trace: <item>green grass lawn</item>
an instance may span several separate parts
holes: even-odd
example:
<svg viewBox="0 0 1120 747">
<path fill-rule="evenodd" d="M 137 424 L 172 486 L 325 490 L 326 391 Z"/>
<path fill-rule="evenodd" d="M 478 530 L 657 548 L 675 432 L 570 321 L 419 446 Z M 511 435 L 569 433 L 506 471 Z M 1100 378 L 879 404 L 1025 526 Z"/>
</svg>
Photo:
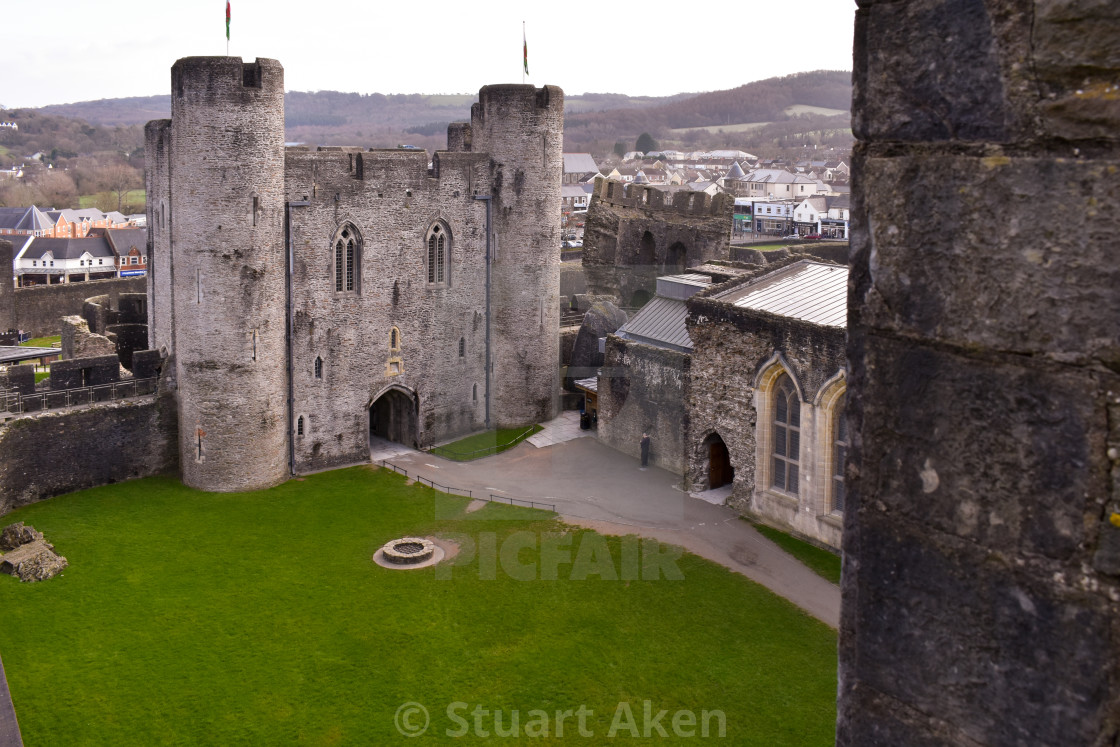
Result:
<svg viewBox="0 0 1120 747">
<path fill-rule="evenodd" d="M 433 448 L 430 453 L 455 461 L 467 461 L 503 452 L 543 429 L 539 424 L 524 428 L 500 429 L 472 435 L 454 442 Z"/>
<path fill-rule="evenodd" d="M 784 550 L 795 557 L 819 575 L 832 582 L 838 584 L 841 578 L 841 558 L 835 554 L 792 536 L 779 530 L 757 523 L 752 523 L 755 529 Z"/>
<path fill-rule="evenodd" d="M 34 347 L 51 347 L 56 343 L 61 343 L 61 335 L 33 338 L 22 344 L 25 346 Z"/>
<path fill-rule="evenodd" d="M 117 198 L 115 192 L 103 192 L 79 196 L 79 208 L 97 207 L 99 203 L 105 206 L 111 206 L 112 211 L 116 209 Z M 134 189 L 125 192 L 122 207 L 122 211 L 126 213 L 130 212 L 129 207 L 138 207 L 141 212 L 146 201 L 146 189 Z"/>
<path fill-rule="evenodd" d="M 369 560 L 377 548 L 392 538 L 408 535 L 457 536 L 508 550 L 514 539 L 528 537 L 530 546 L 505 561 L 534 563 L 536 537 L 566 528 L 545 512 L 491 504 L 472 514 L 461 513 L 467 500 L 438 495 L 389 471 L 358 467 L 296 479 L 268 491 L 215 495 L 189 490 L 170 477 L 139 480 L 71 494 L 17 510 L 0 522 L 25 521 L 40 529 L 71 563 L 61 577 L 33 585 L 0 575 L 0 648 L 25 744 L 430 744 L 451 742 L 445 731 L 457 728 L 445 709 L 455 701 L 488 709 L 520 710 L 522 724 L 534 717 L 529 711 L 592 709 L 587 722 L 595 737 L 573 740 L 575 722 L 569 718 L 564 740 L 549 739 L 507 738 L 499 743 L 604 743 L 620 701 L 629 703 L 641 729 L 643 701 L 670 714 L 661 721 L 671 736 L 671 715 L 681 709 L 726 713 L 726 745 L 832 745 L 836 680 L 836 632 L 740 575 L 687 554 L 676 561 L 684 580 L 573 580 L 561 564 L 559 580 L 523 580 L 513 573 L 488 573 L 494 553 L 464 551 L 452 564 L 411 571 L 387 571 Z M 413 700 L 432 712 L 427 735 L 405 741 L 393 726 L 397 708 Z M 618 567 L 626 540 L 569 528 L 572 548 L 606 547 Z M 622 731 L 619 741 L 646 742 Z"/>
</svg>

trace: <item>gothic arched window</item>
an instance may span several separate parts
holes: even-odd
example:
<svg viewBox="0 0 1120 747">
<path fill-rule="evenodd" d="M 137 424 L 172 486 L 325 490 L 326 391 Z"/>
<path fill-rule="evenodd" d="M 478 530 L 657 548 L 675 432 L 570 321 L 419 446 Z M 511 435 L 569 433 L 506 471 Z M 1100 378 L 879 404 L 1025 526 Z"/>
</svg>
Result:
<svg viewBox="0 0 1120 747">
<path fill-rule="evenodd" d="M 833 466 L 831 480 L 832 493 L 830 511 L 834 513 L 843 513 L 845 501 L 844 470 L 846 455 L 850 441 L 846 413 L 846 396 L 842 396 L 834 407 L 833 418 Z"/>
<path fill-rule="evenodd" d="M 355 292 L 360 290 L 361 239 L 353 225 L 345 224 L 335 238 L 333 263 L 334 267 L 334 287 L 336 292 Z"/>
<path fill-rule="evenodd" d="M 450 253 L 450 236 L 446 227 L 441 223 L 435 223 L 428 231 L 426 240 L 427 248 L 427 266 L 428 284 L 440 284 L 448 281 L 448 269 Z"/>
<path fill-rule="evenodd" d="M 775 384 L 774 393 L 775 400 L 774 407 L 772 450 L 772 486 L 789 494 L 797 495 L 799 488 L 799 477 L 798 473 L 800 449 L 800 401 L 797 391 L 788 375 L 783 374 Z"/>
</svg>

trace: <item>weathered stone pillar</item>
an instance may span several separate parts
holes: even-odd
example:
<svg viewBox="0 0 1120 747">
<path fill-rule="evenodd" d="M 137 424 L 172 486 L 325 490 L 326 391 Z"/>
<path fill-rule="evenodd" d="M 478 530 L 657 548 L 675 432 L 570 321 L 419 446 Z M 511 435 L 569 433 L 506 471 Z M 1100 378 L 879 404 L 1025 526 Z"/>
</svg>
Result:
<svg viewBox="0 0 1120 747">
<path fill-rule="evenodd" d="M 858 142 L 853 165 L 852 260 L 849 328 L 850 416 L 855 438 L 849 459 L 837 742 L 842 745 L 1019 744 L 1114 745 L 1120 737 L 1120 544 L 1120 369 L 1120 4 L 1097 0 L 858 0 L 855 43 L 853 125 Z"/>
<path fill-rule="evenodd" d="M 0 332 L 6 332 L 10 328 L 14 328 L 15 324 L 14 299 L 14 284 L 11 277 L 8 273 L 8 268 L 13 268 L 13 254 L 14 250 L 12 244 L 9 240 L 3 239 L 0 243 L 0 269 L 4 269 L 0 274 Z"/>
</svg>

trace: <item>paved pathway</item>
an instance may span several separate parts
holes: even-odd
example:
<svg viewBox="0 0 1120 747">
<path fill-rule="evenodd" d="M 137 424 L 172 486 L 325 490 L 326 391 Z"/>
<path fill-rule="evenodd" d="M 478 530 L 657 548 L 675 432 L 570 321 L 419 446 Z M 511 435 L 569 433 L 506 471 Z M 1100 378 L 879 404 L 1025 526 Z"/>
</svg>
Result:
<svg viewBox="0 0 1120 747">
<path fill-rule="evenodd" d="M 5 677 L 2 660 L 0 662 L 0 747 L 22 747 L 22 740 L 15 713 L 13 704 Z"/>
<path fill-rule="evenodd" d="M 502 454 L 467 463 L 452 462 L 426 453 L 410 451 L 391 457 L 390 461 L 407 470 L 410 477 L 421 476 L 441 484 L 472 490 L 476 494 L 535 499 L 552 503 L 566 520 L 613 534 L 640 534 L 678 545 L 755 580 L 834 628 L 839 624 L 840 588 L 817 575 L 757 532 L 732 509 L 689 496 L 679 488 L 680 477 L 656 467 L 640 470 L 638 460 L 616 451 L 594 438 L 574 438 L 541 448 L 525 442 Z"/>
</svg>

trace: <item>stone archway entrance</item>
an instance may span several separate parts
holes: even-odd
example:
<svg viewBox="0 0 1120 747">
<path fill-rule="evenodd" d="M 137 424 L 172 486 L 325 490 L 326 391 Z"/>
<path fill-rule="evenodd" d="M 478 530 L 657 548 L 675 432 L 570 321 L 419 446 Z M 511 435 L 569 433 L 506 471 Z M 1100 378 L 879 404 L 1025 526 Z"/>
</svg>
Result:
<svg viewBox="0 0 1120 747">
<path fill-rule="evenodd" d="M 675 242 L 669 248 L 666 254 L 665 262 L 663 270 L 664 274 L 678 274 L 683 272 L 687 267 L 687 261 L 688 249 L 682 242 Z"/>
<path fill-rule="evenodd" d="M 375 399 L 369 407 L 369 430 L 370 440 L 379 439 L 400 443 L 418 449 L 418 407 L 414 395 L 397 388 L 390 388 Z"/>
<path fill-rule="evenodd" d="M 731 463 L 729 452 L 721 437 L 717 434 L 713 434 L 704 441 L 708 457 L 709 489 L 715 489 L 732 483 L 734 479 L 734 469 Z"/>
</svg>

